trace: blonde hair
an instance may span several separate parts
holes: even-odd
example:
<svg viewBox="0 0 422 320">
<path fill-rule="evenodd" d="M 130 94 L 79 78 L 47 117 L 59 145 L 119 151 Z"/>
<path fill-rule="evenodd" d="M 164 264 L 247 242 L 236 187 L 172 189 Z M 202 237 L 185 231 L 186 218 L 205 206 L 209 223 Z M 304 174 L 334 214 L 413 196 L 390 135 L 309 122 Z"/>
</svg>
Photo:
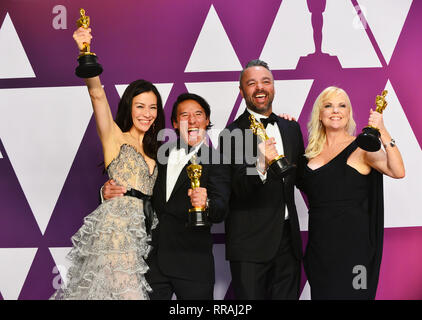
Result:
<svg viewBox="0 0 422 320">
<path fill-rule="evenodd" d="M 326 100 L 335 95 L 342 93 L 346 98 L 346 103 L 350 108 L 349 120 L 346 126 L 346 130 L 349 134 L 353 135 L 355 134 L 356 124 L 353 118 L 353 113 L 351 103 L 349 98 L 346 92 L 342 89 L 334 86 L 330 86 L 322 91 L 317 98 L 313 106 L 310 119 L 307 125 L 308 131 L 308 145 L 305 151 L 305 156 L 309 159 L 313 158 L 320 154 L 326 141 L 326 133 L 325 128 L 320 120 L 320 112 L 323 107 Z"/>
</svg>

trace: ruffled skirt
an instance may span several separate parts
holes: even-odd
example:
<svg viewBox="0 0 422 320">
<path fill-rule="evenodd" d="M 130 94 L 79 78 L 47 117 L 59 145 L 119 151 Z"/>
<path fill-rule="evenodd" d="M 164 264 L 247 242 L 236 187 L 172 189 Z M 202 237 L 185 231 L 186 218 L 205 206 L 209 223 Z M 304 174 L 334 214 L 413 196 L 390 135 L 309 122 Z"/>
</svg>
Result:
<svg viewBox="0 0 422 320">
<path fill-rule="evenodd" d="M 149 269 L 145 261 L 152 247 L 148 243 L 152 237 L 145 232 L 145 217 L 143 213 L 143 201 L 133 197 L 124 196 L 106 201 L 93 212 L 85 217 L 83 225 L 72 238 L 73 247 L 67 257 L 71 262 L 71 266 L 68 271 L 67 284 L 55 292 L 50 299 L 69 300 L 149 300 L 148 293 L 151 289 L 145 278 L 145 274 Z M 154 213 L 153 230 L 156 226 L 158 221 Z"/>
</svg>

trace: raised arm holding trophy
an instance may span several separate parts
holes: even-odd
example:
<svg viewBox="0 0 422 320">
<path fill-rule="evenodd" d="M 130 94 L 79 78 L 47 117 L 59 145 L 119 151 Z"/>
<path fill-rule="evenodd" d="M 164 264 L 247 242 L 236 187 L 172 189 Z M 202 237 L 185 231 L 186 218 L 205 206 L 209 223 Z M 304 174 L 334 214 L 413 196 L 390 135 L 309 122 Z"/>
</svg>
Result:
<svg viewBox="0 0 422 320">
<path fill-rule="evenodd" d="M 381 147 L 380 137 L 380 133 L 379 128 L 374 127 L 369 125 L 363 129 L 361 134 L 355 139 L 357 143 L 360 148 L 366 151 L 373 152 L 378 151 Z M 376 109 L 375 111 L 382 114 L 388 103 L 386 102 L 385 98 L 388 92 L 387 90 L 384 90 L 381 95 L 377 95 L 376 100 Z M 394 144 L 394 140 L 390 143 Z"/>
<path fill-rule="evenodd" d="M 76 68 L 75 73 L 78 77 L 83 78 L 91 78 L 101 74 L 103 70 L 102 66 L 97 62 L 97 57 L 94 52 L 90 52 L 90 44 L 85 42 L 84 41 L 82 48 L 80 48 L 80 54 L 78 58 L 79 66 Z M 90 24 L 90 17 L 85 15 L 85 10 L 81 8 L 80 11 L 80 19 L 77 20 L 77 27 L 80 28 L 88 29 Z"/>
</svg>

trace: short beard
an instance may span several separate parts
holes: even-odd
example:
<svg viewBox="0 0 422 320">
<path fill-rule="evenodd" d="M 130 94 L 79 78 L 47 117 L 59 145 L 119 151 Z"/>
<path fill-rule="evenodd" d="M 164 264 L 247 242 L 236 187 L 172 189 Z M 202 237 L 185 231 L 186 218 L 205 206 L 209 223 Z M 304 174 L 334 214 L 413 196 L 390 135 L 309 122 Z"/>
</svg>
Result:
<svg viewBox="0 0 422 320">
<path fill-rule="evenodd" d="M 259 109 L 253 104 L 251 100 L 247 99 L 245 99 L 245 101 L 247 108 L 256 113 L 264 115 L 265 114 L 270 110 L 272 110 L 272 100 L 273 102 L 272 98 L 268 103 L 263 109 Z"/>
<path fill-rule="evenodd" d="M 269 92 L 262 90 L 259 92 L 263 92 L 268 95 L 269 99 L 267 105 L 262 109 L 257 108 L 253 103 L 252 98 L 253 97 L 250 98 L 248 97 L 242 87 L 240 87 L 240 89 L 244 98 L 247 108 L 254 112 L 258 114 L 264 115 L 269 112 L 268 111 L 272 110 L 272 104 L 274 97 L 274 95 L 270 95 Z M 253 95 L 256 95 L 254 94 L 258 92 L 256 91 L 254 91 Z"/>
</svg>

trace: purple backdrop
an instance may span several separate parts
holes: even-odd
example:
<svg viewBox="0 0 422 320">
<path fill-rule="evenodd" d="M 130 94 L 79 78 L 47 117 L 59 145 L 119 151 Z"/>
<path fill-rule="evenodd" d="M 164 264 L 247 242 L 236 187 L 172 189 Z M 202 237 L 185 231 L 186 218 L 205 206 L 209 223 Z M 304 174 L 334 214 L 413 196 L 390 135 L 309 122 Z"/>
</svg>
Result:
<svg viewBox="0 0 422 320">
<path fill-rule="evenodd" d="M 182 92 L 187 91 L 186 83 L 238 81 L 239 71 L 184 72 L 212 5 L 217 13 L 226 34 L 242 67 L 251 59 L 260 57 L 282 1 L 278 0 L 208 0 L 105 1 L 96 0 L 86 1 L 15 1 L 3 0 L 0 5 L 0 27 L 7 14 L 12 21 L 35 75 L 31 78 L 0 78 L 0 89 L 83 86 L 82 80 L 74 76 L 77 52 L 72 36 L 80 7 L 84 7 L 91 20 L 94 38 L 92 49 L 98 56 L 105 71 L 101 77 L 114 114 L 119 98 L 115 85 L 129 83 L 135 79 L 144 78 L 156 83 L 173 83 L 165 107 L 167 124 L 170 128 L 169 115 L 173 100 Z M 102 162 L 102 153 L 94 122 L 91 117 L 63 186 L 44 234 L 38 225 L 10 160 L 5 143 L 0 134 L 0 248 L 38 248 L 19 294 L 19 299 L 47 299 L 54 290 L 52 286 L 54 261 L 49 248 L 71 246 L 70 238 L 82 224 L 82 219 L 98 205 L 98 188 L 106 179 L 98 165 Z M 323 56 L 313 56 L 293 69 L 274 69 L 273 73 L 276 80 L 314 79 L 303 105 L 297 106 L 300 116 L 298 120 L 306 137 L 306 125 L 314 99 L 326 87 L 333 84 L 342 87 L 350 94 L 359 131 L 366 125 L 369 109 L 374 103 L 375 94 L 380 94 L 389 80 L 418 142 L 419 152 L 422 140 L 421 111 L 419 103 L 422 99 L 420 87 L 422 76 L 422 1 L 413 1 L 400 33 L 391 58 L 387 61 L 372 30 L 369 15 L 365 32 L 381 65 L 381 67 L 345 68 L 335 59 L 325 60 Z M 377 299 L 422 299 L 422 254 L 418 247 L 422 244 L 421 226 L 386 228 L 384 252 Z M 51 25 L 56 14 L 51 11 L 60 4 L 66 8 L 67 28 L 57 30 Z M 241 103 L 239 95 L 227 113 L 227 122 L 234 120 Z M 215 235 L 216 243 L 222 243 L 224 239 L 221 233 Z M 359 1 L 351 0 L 348 5 L 359 6 Z M 7 44 L 2 43 L 2 51 L 7 49 Z M 8 101 L 0 100 L 0 104 L 6 105 Z M 50 135 L 61 135 L 57 130 Z M 305 241 L 308 233 L 304 231 L 303 236 Z M 0 264 L 8 264 L 8 261 L 1 260 Z M 9 121 L 20 121 L 16 118 Z"/>
</svg>

